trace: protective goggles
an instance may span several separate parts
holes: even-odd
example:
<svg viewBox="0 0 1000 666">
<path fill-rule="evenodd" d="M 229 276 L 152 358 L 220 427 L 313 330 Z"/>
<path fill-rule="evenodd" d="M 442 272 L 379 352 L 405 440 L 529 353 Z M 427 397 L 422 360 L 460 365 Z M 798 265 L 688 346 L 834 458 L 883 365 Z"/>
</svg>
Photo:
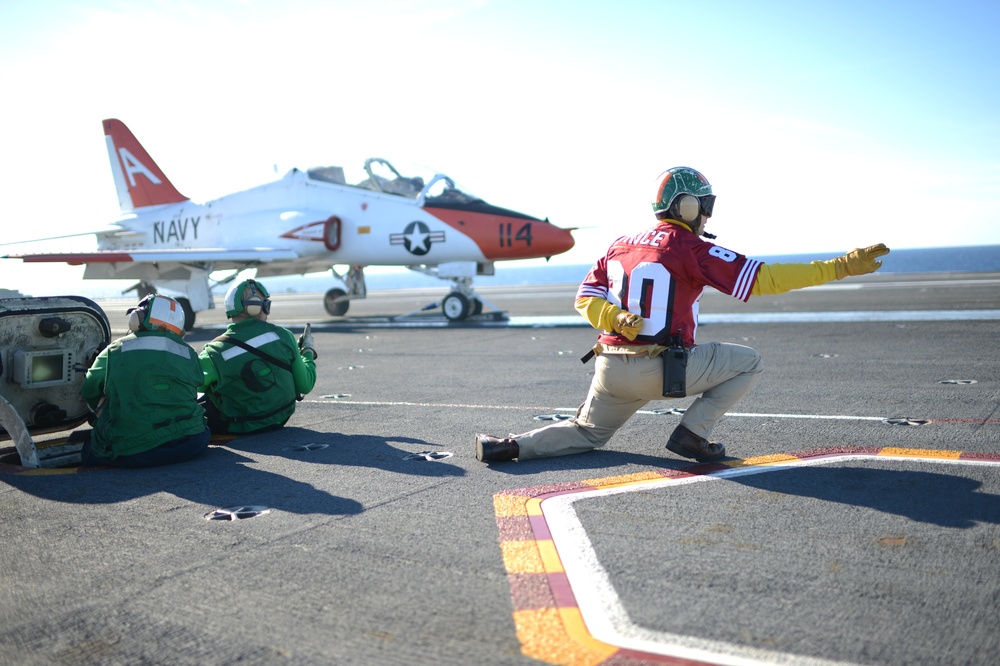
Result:
<svg viewBox="0 0 1000 666">
<path fill-rule="evenodd" d="M 698 197 L 700 205 L 700 212 L 707 217 L 711 217 L 713 212 L 716 195 L 703 195 L 705 196 Z"/>
</svg>

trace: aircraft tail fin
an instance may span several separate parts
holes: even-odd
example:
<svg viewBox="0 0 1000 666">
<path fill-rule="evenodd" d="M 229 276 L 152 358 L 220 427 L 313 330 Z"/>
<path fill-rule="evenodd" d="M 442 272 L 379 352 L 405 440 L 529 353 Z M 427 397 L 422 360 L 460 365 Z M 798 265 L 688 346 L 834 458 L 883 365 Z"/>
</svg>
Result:
<svg viewBox="0 0 1000 666">
<path fill-rule="evenodd" d="M 150 206 L 182 202 L 188 199 L 173 186 L 125 124 L 116 119 L 105 119 L 103 123 L 106 142 L 120 205 L 123 211 Z"/>
</svg>

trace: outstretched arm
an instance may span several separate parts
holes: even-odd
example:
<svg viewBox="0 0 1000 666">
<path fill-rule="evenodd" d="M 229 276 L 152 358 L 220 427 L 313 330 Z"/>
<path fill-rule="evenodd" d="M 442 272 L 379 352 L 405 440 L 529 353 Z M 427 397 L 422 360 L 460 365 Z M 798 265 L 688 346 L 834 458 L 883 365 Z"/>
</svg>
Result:
<svg viewBox="0 0 1000 666">
<path fill-rule="evenodd" d="M 781 294 L 791 290 L 822 284 L 849 276 L 869 274 L 877 270 L 883 265 L 877 259 L 888 254 L 889 250 L 883 243 L 865 248 L 855 249 L 841 257 L 823 261 L 815 261 L 810 263 L 762 264 L 751 293 L 752 296 Z"/>
</svg>

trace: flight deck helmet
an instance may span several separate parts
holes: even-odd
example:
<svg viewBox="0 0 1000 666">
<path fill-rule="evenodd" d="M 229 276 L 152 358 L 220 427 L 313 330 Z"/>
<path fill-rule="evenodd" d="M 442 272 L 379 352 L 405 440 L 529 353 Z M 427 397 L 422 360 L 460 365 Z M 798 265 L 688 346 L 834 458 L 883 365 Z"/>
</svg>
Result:
<svg viewBox="0 0 1000 666">
<path fill-rule="evenodd" d="M 673 167 L 658 176 L 656 192 L 652 200 L 652 208 L 657 219 L 675 219 L 689 224 L 697 221 L 700 215 L 711 217 L 714 205 L 715 197 L 712 193 L 711 185 L 701 173 L 689 167 Z"/>
<path fill-rule="evenodd" d="M 163 295 L 151 294 L 143 298 L 137 306 L 128 310 L 128 327 L 131 332 L 148 331 L 165 331 L 173 333 L 179 336 L 183 336 L 185 323 L 185 312 L 180 303 L 174 299 Z"/>
<path fill-rule="evenodd" d="M 245 312 L 249 317 L 256 317 L 260 314 L 269 314 L 271 303 L 268 292 L 264 285 L 252 279 L 248 279 L 240 282 L 229 289 L 225 298 L 226 316 L 231 318 Z"/>
</svg>

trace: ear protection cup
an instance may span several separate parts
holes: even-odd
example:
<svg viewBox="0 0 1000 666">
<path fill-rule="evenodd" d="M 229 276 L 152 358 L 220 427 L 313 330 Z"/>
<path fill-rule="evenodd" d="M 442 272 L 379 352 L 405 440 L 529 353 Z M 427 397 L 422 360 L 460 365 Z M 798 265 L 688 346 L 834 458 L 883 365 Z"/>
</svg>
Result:
<svg viewBox="0 0 1000 666">
<path fill-rule="evenodd" d="M 134 333 L 142 330 L 142 323 L 144 319 L 144 311 L 138 309 L 134 309 L 129 313 L 128 326 L 129 331 Z"/>
<path fill-rule="evenodd" d="M 226 316 L 231 318 L 241 314 L 245 314 L 251 317 L 255 317 L 261 314 L 269 314 L 271 305 L 270 294 L 264 286 L 252 279 L 247 279 L 230 287 L 225 298 Z"/>
<path fill-rule="evenodd" d="M 149 307 L 154 296 L 153 294 L 145 296 L 136 307 L 128 310 L 129 319 L 128 320 L 128 327 L 129 331 L 134 333 L 142 330 L 146 330 L 146 323 L 149 312 Z"/>
<path fill-rule="evenodd" d="M 692 195 L 684 194 L 677 198 L 673 204 L 674 212 L 679 220 L 686 223 L 692 223 L 698 220 L 701 210 L 701 204 L 698 198 Z"/>
<path fill-rule="evenodd" d="M 256 317 L 262 313 L 269 314 L 270 304 L 266 291 L 253 280 L 248 280 L 248 286 L 251 291 L 251 295 L 247 300 L 243 301 L 243 307 L 246 314 L 252 317 Z"/>
</svg>

